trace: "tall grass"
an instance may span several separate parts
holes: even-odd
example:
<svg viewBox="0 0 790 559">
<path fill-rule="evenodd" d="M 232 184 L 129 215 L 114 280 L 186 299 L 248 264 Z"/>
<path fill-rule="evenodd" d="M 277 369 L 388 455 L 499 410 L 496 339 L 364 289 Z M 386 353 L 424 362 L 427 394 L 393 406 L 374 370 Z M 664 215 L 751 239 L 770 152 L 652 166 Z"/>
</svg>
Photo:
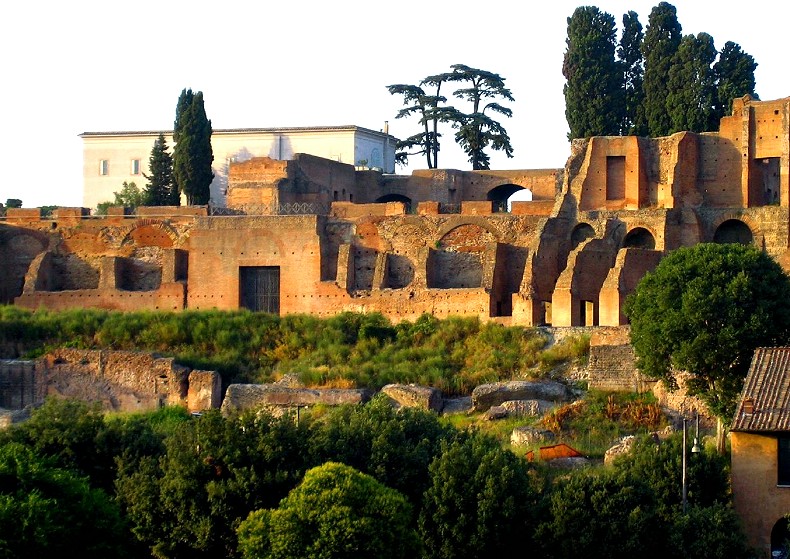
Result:
<svg viewBox="0 0 790 559">
<path fill-rule="evenodd" d="M 269 382 L 287 374 L 295 374 L 308 386 L 351 386 L 379 388 L 387 383 L 416 383 L 436 387 L 449 394 L 467 394 L 478 384 L 538 374 L 550 364 L 583 356 L 589 345 L 584 340 L 564 342 L 545 352 L 546 340 L 537 329 L 483 323 L 475 318 L 449 318 L 441 320 L 426 314 L 414 322 L 392 324 L 381 314 L 342 313 L 325 320 L 305 315 L 276 316 L 246 311 L 118 312 L 97 310 L 29 311 L 10 306 L 0 306 L 0 347 L 35 356 L 55 347 L 96 348 L 151 351 L 173 356 L 185 364 L 201 368 L 218 370 L 226 382 Z"/>
</svg>

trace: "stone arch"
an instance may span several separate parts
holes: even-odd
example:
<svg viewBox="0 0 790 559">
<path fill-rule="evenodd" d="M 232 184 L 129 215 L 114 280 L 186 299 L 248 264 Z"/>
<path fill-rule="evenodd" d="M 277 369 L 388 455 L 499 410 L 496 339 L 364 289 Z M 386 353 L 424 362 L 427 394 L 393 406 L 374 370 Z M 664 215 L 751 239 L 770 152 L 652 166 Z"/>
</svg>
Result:
<svg viewBox="0 0 790 559">
<path fill-rule="evenodd" d="M 720 244 L 737 244 L 750 245 L 754 243 L 754 235 L 750 227 L 745 223 L 739 219 L 727 219 L 720 224 L 715 230 L 713 237 L 713 242 Z"/>
<path fill-rule="evenodd" d="M 750 229 L 755 243 L 763 239 L 763 233 L 760 221 L 755 221 L 751 216 L 742 212 L 734 211 L 726 211 L 717 215 L 710 223 L 709 227 L 706 228 L 706 240 L 701 242 L 714 242 L 715 232 L 725 223 L 729 221 L 739 221 L 743 223 Z"/>
<path fill-rule="evenodd" d="M 137 221 L 132 225 L 128 226 L 121 240 L 120 245 L 131 243 L 138 244 L 143 240 L 142 246 L 163 246 L 163 248 L 169 248 L 177 245 L 179 240 L 179 236 L 175 229 L 168 223 L 164 221 L 155 219 L 142 219 Z M 169 245 L 165 246 L 154 241 L 162 240 L 166 245 L 165 237 L 170 239 Z"/>
<path fill-rule="evenodd" d="M 595 229 L 589 224 L 585 222 L 581 222 L 574 227 L 570 236 L 571 246 L 571 250 L 577 248 L 580 244 L 589 239 L 595 237 Z"/>
<path fill-rule="evenodd" d="M 41 253 L 47 250 L 49 244 L 46 235 L 26 230 L 13 235 L 10 230 L 5 230 L 0 238 L 0 256 L 4 263 L 5 273 L 0 274 L 0 303 L 11 303 L 15 297 L 21 296 L 24 287 L 25 277 L 32 261 Z"/>
<path fill-rule="evenodd" d="M 509 210 L 509 205 L 508 201 L 511 196 L 517 192 L 524 190 L 526 189 L 522 186 L 510 183 L 507 183 L 494 187 L 487 192 L 486 199 L 492 202 L 493 212 L 505 212 Z"/>
<path fill-rule="evenodd" d="M 400 194 L 392 193 L 385 195 L 378 198 L 373 202 L 377 203 L 396 202 L 401 202 L 404 204 L 406 213 L 410 213 L 412 206 L 412 202 L 411 198 Z"/>
<path fill-rule="evenodd" d="M 481 287 L 483 279 L 484 258 L 486 245 L 497 241 L 495 235 L 486 228 L 474 223 L 464 223 L 456 226 L 445 233 L 436 244 L 435 250 L 430 251 L 428 266 L 428 287 L 437 288 L 474 288 Z"/>
<path fill-rule="evenodd" d="M 470 216 L 466 216 L 461 218 L 456 218 L 448 220 L 445 224 L 440 227 L 437 233 L 440 240 L 447 236 L 452 231 L 460 227 L 471 225 L 476 226 L 488 232 L 492 237 L 494 241 L 497 241 L 499 237 L 499 232 L 492 224 L 490 220 L 484 217 Z"/>
<path fill-rule="evenodd" d="M 783 517 L 778 520 L 774 525 L 771 531 L 770 541 L 771 549 L 771 556 L 786 559 L 790 556 L 790 547 L 787 542 L 790 542 L 790 526 L 788 526 L 788 519 Z"/>
<path fill-rule="evenodd" d="M 656 246 L 656 241 L 654 235 L 647 228 L 641 227 L 635 227 L 628 232 L 625 236 L 622 243 L 622 248 L 635 248 L 651 250 L 655 250 Z"/>
</svg>

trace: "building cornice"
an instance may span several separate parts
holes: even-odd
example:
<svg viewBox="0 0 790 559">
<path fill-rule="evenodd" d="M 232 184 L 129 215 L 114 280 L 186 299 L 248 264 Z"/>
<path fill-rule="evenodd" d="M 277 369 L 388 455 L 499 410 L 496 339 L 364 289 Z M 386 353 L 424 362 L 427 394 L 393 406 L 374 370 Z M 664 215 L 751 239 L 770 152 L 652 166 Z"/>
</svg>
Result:
<svg viewBox="0 0 790 559">
<path fill-rule="evenodd" d="M 212 131 L 212 135 L 221 135 L 225 136 L 249 134 L 267 134 L 300 133 L 335 131 L 345 131 L 360 132 L 384 138 L 389 137 L 394 140 L 398 140 L 394 137 L 382 131 L 378 131 L 354 125 L 339 125 L 337 126 L 299 127 L 244 128 L 228 129 L 216 129 Z M 161 134 L 168 136 L 172 136 L 173 130 L 148 130 L 146 131 L 118 131 L 84 132 L 78 135 L 83 138 L 104 137 L 140 137 L 157 136 Z"/>
</svg>

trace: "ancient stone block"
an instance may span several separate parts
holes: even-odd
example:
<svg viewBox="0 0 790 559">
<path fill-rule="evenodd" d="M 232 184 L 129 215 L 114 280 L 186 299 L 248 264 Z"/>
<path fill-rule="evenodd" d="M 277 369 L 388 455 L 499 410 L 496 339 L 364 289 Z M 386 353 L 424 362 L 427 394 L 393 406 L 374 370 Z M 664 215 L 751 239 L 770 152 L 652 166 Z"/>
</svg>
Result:
<svg viewBox="0 0 790 559">
<path fill-rule="evenodd" d="M 275 406 L 280 407 L 305 407 L 319 404 L 333 406 L 351 404 L 362 404 L 369 400 L 371 396 L 370 391 L 365 389 L 320 389 L 290 388 L 274 384 L 233 384 L 228 387 L 221 406 L 222 412 L 228 414 L 249 409 Z"/>
<path fill-rule="evenodd" d="M 381 392 L 386 395 L 399 407 L 415 407 L 423 409 L 441 412 L 444 403 L 440 391 L 431 387 L 420 386 L 412 384 L 408 385 L 398 384 L 388 384 L 381 389 Z"/>
<path fill-rule="evenodd" d="M 513 381 L 480 385 L 475 388 L 472 393 L 473 408 L 477 411 L 484 411 L 492 406 L 499 405 L 508 400 L 545 400 L 555 402 L 565 401 L 568 397 L 568 388 L 560 382 L 548 380 L 540 380 L 538 381 Z"/>
</svg>

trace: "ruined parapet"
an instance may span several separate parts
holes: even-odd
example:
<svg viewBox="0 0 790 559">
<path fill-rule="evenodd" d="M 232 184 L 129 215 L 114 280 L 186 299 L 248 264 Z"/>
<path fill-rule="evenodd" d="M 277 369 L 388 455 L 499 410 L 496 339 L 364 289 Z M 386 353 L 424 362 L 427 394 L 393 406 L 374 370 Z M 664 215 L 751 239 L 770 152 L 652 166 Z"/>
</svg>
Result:
<svg viewBox="0 0 790 559">
<path fill-rule="evenodd" d="M 191 412 L 220 407 L 221 401 L 221 378 L 216 371 L 192 371 L 187 367 L 175 363 L 174 358 L 163 358 L 151 353 L 128 351 L 57 349 L 36 360 L 0 360 L 0 408 L 20 410 L 29 406 L 41 404 L 47 396 L 71 398 L 92 402 L 100 402 L 105 410 L 130 412 L 156 409 L 164 405 L 186 406 Z"/>
<path fill-rule="evenodd" d="M 371 392 L 366 389 L 320 389 L 292 388 L 276 384 L 233 384 L 228 387 L 221 406 L 222 413 L 226 415 L 250 409 L 271 408 L 285 408 L 308 407 L 316 405 L 334 406 L 363 404 L 371 398 Z"/>
</svg>

